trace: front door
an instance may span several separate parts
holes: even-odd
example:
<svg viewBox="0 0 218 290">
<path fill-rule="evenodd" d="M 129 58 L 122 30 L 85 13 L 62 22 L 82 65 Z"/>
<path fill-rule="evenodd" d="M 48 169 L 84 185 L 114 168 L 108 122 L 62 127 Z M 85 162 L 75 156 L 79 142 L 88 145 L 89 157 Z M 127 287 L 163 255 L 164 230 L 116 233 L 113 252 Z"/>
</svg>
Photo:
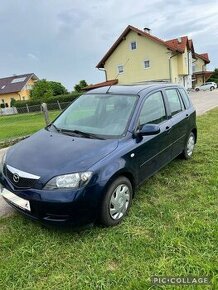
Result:
<svg viewBox="0 0 218 290">
<path fill-rule="evenodd" d="M 145 101 L 141 109 L 139 120 L 140 127 L 146 124 L 158 124 L 160 127 L 160 133 L 156 135 L 150 136 L 144 136 L 138 141 L 136 149 L 134 150 L 139 174 L 139 181 L 141 182 L 150 176 L 161 167 L 163 166 L 171 160 L 171 148 L 169 138 L 169 134 L 171 127 L 171 120 L 168 120 L 167 117 L 163 96 L 161 91 L 157 91 L 159 92 L 152 93 Z"/>
</svg>

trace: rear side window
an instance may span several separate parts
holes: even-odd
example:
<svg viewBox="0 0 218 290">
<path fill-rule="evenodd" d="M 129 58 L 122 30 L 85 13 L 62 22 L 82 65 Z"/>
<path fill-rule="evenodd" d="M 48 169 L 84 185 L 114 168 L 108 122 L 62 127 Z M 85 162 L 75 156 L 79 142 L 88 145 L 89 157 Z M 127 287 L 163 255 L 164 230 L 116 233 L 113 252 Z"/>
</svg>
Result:
<svg viewBox="0 0 218 290">
<path fill-rule="evenodd" d="M 156 92 L 148 97 L 148 99 L 146 99 L 143 105 L 140 115 L 140 126 L 144 126 L 143 125 L 148 123 L 153 124 L 158 124 L 165 120 L 166 118 L 166 113 L 164 104 L 162 94 L 161 92 Z"/>
<path fill-rule="evenodd" d="M 175 115 L 183 110 L 184 107 L 178 94 L 176 89 L 167 89 L 166 92 L 167 97 L 172 116 Z"/>
<path fill-rule="evenodd" d="M 188 96 L 185 90 L 184 89 L 180 89 L 180 92 L 182 96 L 183 101 L 185 105 L 185 107 L 186 109 L 190 107 L 190 101 Z"/>
</svg>

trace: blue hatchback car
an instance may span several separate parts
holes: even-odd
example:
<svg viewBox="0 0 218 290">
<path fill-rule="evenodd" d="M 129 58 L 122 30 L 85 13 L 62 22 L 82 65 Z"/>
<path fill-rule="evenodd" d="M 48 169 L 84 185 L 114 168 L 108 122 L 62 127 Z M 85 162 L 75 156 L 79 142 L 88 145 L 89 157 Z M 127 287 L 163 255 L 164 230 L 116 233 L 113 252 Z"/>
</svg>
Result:
<svg viewBox="0 0 218 290">
<path fill-rule="evenodd" d="M 79 225 L 98 221 L 105 226 L 112 226 L 121 222 L 128 212 L 137 187 L 144 181 L 180 154 L 187 159 L 191 158 L 197 138 L 196 113 L 184 88 L 174 84 L 151 84 L 147 85 L 115 86 L 99 88 L 88 92 L 77 99 L 48 126 L 26 139 L 11 147 L 3 158 L 0 167 L 0 179 L 2 195 L 9 204 L 27 216 L 46 223 Z"/>
</svg>

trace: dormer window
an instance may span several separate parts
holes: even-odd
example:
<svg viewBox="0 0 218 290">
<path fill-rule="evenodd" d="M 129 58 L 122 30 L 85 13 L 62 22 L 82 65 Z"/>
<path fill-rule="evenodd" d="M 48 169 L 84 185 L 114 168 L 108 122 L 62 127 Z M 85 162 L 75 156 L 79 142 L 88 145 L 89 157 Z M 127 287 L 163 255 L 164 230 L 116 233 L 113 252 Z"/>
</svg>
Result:
<svg viewBox="0 0 218 290">
<path fill-rule="evenodd" d="M 130 48 L 131 50 L 135 50 L 137 48 L 137 44 L 136 41 L 134 41 L 130 43 Z"/>
</svg>

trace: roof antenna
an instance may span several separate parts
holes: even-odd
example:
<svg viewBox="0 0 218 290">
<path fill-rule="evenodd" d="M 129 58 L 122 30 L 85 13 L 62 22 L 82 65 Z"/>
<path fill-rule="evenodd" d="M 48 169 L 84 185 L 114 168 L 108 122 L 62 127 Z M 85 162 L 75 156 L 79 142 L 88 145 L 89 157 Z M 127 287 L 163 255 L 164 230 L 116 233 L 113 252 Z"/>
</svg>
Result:
<svg viewBox="0 0 218 290">
<path fill-rule="evenodd" d="M 112 86 L 114 85 L 112 83 L 107 90 L 106 93 L 107 94 Z M 124 67 L 125 67 L 129 60 L 129 57 L 123 66 Z M 120 73 L 119 74 L 119 71 L 115 77 L 116 80 L 117 78 Z"/>
</svg>

